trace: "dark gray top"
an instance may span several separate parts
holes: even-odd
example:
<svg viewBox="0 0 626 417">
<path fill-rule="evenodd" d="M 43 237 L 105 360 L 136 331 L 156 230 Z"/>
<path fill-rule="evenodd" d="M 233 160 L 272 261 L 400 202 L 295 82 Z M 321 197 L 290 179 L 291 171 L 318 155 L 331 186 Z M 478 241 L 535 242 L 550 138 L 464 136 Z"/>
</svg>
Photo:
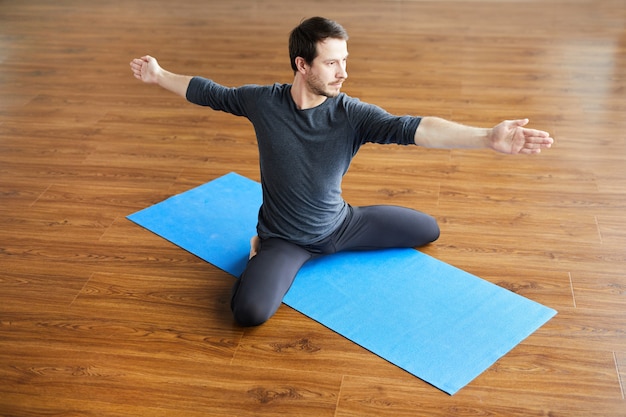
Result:
<svg viewBox="0 0 626 417">
<path fill-rule="evenodd" d="M 233 88 L 225 87 L 205 78 L 195 77 L 191 80 L 186 96 L 190 102 L 248 118 L 253 125 L 256 133 L 259 150 L 263 203 L 260 209 L 257 230 L 261 238 L 278 237 L 300 245 L 313 244 L 327 237 L 339 226 L 346 216 L 347 206 L 341 195 L 341 181 L 359 147 L 368 142 L 385 144 L 392 143 L 405 145 L 414 144 L 414 134 L 422 118 L 410 116 L 394 116 L 380 108 L 343 94 L 328 99 L 315 108 L 299 110 L 290 95 L 291 84 L 277 84 L 265 86 L 249 85 Z"/>
</svg>

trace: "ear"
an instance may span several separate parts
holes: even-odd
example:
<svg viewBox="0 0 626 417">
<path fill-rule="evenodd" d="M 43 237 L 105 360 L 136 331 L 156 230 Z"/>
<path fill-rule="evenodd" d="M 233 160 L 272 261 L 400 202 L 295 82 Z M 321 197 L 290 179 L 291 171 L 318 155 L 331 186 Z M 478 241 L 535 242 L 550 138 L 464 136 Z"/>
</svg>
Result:
<svg viewBox="0 0 626 417">
<path fill-rule="evenodd" d="M 308 69 L 308 65 L 305 60 L 304 58 L 298 56 L 298 57 L 295 58 L 295 64 L 298 72 L 304 74 L 306 73 Z"/>
</svg>

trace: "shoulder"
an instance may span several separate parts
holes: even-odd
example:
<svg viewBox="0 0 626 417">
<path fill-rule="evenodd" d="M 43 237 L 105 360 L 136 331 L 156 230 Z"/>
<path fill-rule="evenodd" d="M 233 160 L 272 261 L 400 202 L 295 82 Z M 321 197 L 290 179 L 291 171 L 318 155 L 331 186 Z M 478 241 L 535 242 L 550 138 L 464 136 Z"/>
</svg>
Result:
<svg viewBox="0 0 626 417">
<path fill-rule="evenodd" d="M 290 84 L 284 84 L 277 83 L 269 85 L 246 84 L 236 88 L 237 90 L 256 93 L 256 94 L 275 95 L 280 95 L 284 94 L 289 91 Z"/>
<path fill-rule="evenodd" d="M 369 103 L 365 102 L 360 99 L 356 97 L 352 97 L 345 93 L 340 93 L 335 99 L 336 105 L 345 108 L 350 111 L 361 111 L 382 110 L 379 106 Z"/>
<path fill-rule="evenodd" d="M 350 96 L 344 93 L 340 93 L 334 100 L 336 108 L 345 112 L 349 118 L 366 118 L 371 117 L 374 115 L 387 115 L 388 113 L 383 109 L 377 105 L 365 102 L 358 98 Z"/>
<path fill-rule="evenodd" d="M 274 83 L 276 84 L 267 85 L 247 84 L 234 88 L 235 92 L 241 96 L 255 101 L 266 102 L 280 101 L 289 95 L 290 84 L 284 84 Z"/>
</svg>

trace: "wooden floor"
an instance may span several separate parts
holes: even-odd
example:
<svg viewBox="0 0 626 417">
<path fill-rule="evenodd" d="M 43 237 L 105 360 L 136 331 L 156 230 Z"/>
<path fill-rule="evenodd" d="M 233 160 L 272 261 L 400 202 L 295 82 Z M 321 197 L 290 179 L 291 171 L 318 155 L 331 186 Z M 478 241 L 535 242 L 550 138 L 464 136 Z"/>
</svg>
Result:
<svg viewBox="0 0 626 417">
<path fill-rule="evenodd" d="M 253 416 L 626 416 L 626 9 L 624 0 L 458 1 L 315 1 L 259 0 L 255 1 L 75 0 L 0 0 L 0 416 Z M 351 34 L 349 75 L 343 91 L 399 114 L 434 115 L 486 127 L 508 118 L 529 117 L 533 127 L 550 131 L 558 143 L 537 157 L 508 157 L 485 151 L 438 151 L 415 148 L 368 146 L 358 155 L 344 181 L 345 198 L 354 204 L 391 203 L 417 208 L 438 217 L 442 238 L 422 251 L 559 311 L 558 315 L 454 396 L 444 394 L 284 305 L 267 325 L 245 330 L 233 324 L 227 303 L 234 278 L 128 221 L 124 216 L 232 171 L 259 179 L 254 133 L 246 120 L 191 105 L 158 88 L 144 85 L 132 77 L 127 63 L 134 57 L 152 53 L 168 70 L 208 76 L 224 84 L 292 82 L 286 46 L 289 31 L 304 17 L 323 15 L 340 21 Z"/>
</svg>

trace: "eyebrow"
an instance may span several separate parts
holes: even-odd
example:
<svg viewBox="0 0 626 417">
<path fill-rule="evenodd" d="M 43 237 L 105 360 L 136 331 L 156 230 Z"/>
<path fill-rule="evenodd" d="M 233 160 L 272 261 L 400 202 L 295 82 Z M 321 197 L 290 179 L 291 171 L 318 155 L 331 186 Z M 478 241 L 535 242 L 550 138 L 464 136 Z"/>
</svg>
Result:
<svg viewBox="0 0 626 417">
<path fill-rule="evenodd" d="M 340 58 L 329 58 L 322 61 L 324 62 L 331 62 L 340 60 L 348 58 L 349 54 L 346 54 L 344 57 Z"/>
</svg>

